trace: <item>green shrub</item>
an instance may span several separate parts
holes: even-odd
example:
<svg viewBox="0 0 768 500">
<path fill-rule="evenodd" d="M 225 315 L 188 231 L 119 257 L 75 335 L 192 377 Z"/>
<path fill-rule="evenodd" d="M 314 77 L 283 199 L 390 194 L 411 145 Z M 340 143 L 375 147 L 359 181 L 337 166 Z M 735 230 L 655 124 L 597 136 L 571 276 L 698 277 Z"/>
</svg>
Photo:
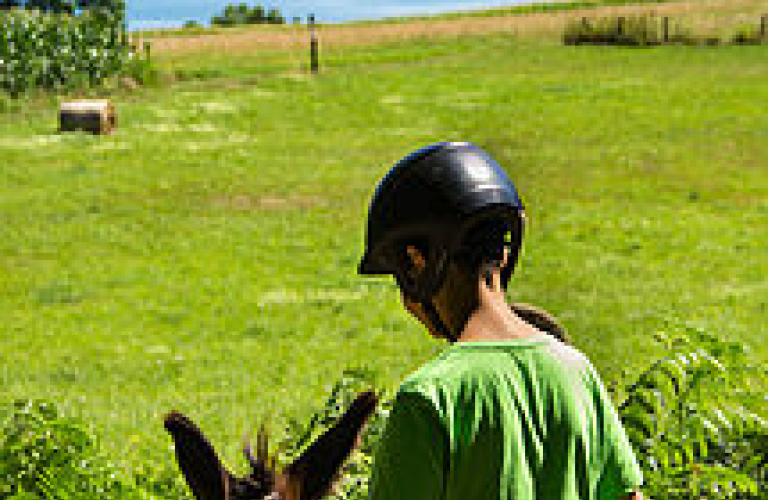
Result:
<svg viewBox="0 0 768 500">
<path fill-rule="evenodd" d="M 646 369 L 627 389 L 627 398 L 620 408 L 620 415 L 643 468 L 648 496 L 657 500 L 718 499 L 735 498 L 758 500 L 768 487 L 768 423 L 765 419 L 765 394 L 766 370 L 752 361 L 745 347 L 695 330 L 673 336 L 659 335 L 669 354 Z"/>
<path fill-rule="evenodd" d="M 735 45 L 759 45 L 767 42 L 759 27 L 750 26 L 742 26 L 731 39 L 731 43 Z"/>
<path fill-rule="evenodd" d="M 677 23 L 668 27 L 668 31 L 665 36 L 662 19 L 654 16 L 641 16 L 637 17 L 611 17 L 599 18 L 590 20 L 586 18 L 567 24 L 562 35 L 562 40 L 565 45 L 607 45 L 646 46 L 666 44 L 671 45 L 705 45 L 712 46 L 724 43 L 718 36 L 694 34 Z M 759 45 L 767 42 L 761 28 L 751 25 L 740 28 L 730 39 L 730 43 L 734 45 Z"/>
<path fill-rule="evenodd" d="M 569 45 L 596 44 L 601 45 L 644 46 L 659 45 L 662 41 L 662 35 L 659 20 L 653 16 L 630 16 L 628 17 L 608 17 L 589 20 L 587 18 L 569 23 L 565 28 L 562 38 L 564 44 Z"/>
<path fill-rule="evenodd" d="M 19 400 L 7 405 L 2 412 L 2 436 L 0 440 L 0 485 L 0 499 L 18 498 L 19 494 L 26 498 L 50 498 L 76 495 L 80 497 L 122 496 L 126 493 L 124 485 L 118 480 L 111 465 L 97 456 L 93 439 L 77 422 L 60 417 L 52 403 L 28 400 Z"/>
<path fill-rule="evenodd" d="M 311 443 L 313 439 L 332 426 L 341 416 L 358 394 L 375 386 L 375 378 L 372 373 L 363 369 L 346 370 L 341 379 L 330 388 L 326 401 L 317 408 L 308 419 L 289 421 L 287 428 L 287 436 L 279 447 L 281 454 L 279 458 L 282 463 L 288 463 L 297 457 Z M 380 401 L 375 412 L 367 423 L 360 445 L 345 466 L 333 495 L 336 500 L 363 500 L 368 498 L 368 483 L 371 471 L 372 458 L 375 446 L 382 434 L 391 403 L 379 390 Z"/>
<path fill-rule="evenodd" d="M 110 77 L 120 74 L 138 56 L 128 47 L 124 23 L 123 3 L 111 1 L 110 5 L 119 7 L 116 11 L 111 8 L 90 8 L 77 17 L 67 14 L 45 13 L 34 10 L 17 10 L 0 14 L 0 32 L 4 34 L 0 39 L 0 88 L 14 97 L 31 89 L 68 89 L 98 86 Z"/>
<path fill-rule="evenodd" d="M 708 36 L 694 33 L 690 30 L 686 28 L 679 23 L 676 23 L 670 27 L 670 31 L 668 39 L 665 43 L 669 45 L 675 45 L 698 46 L 706 45 L 711 46 L 719 45 L 722 41 L 716 36 L 712 35 Z"/>
<path fill-rule="evenodd" d="M 181 481 L 175 463 L 166 468 L 153 465 L 137 470 L 132 479 L 128 478 L 100 452 L 96 442 L 79 421 L 60 416 L 53 403 L 27 399 L 10 402 L 0 405 L 0 500 L 33 500 L 54 499 L 91 500 L 98 498 L 129 500 L 144 500 L 159 497 L 180 499 L 186 497 L 186 488 Z"/>
</svg>

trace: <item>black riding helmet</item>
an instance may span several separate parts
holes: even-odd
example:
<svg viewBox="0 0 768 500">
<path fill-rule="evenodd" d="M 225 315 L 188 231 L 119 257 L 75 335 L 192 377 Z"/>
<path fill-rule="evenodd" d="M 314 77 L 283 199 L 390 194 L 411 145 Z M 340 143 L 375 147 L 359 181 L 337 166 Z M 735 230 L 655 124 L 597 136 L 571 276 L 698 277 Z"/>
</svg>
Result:
<svg viewBox="0 0 768 500">
<path fill-rule="evenodd" d="M 504 222 L 509 234 L 509 262 L 502 270 L 502 285 L 506 287 L 518 258 L 523 232 L 523 205 L 512 182 L 498 164 L 480 148 L 470 143 L 442 143 L 419 150 L 399 161 L 378 185 L 369 209 L 365 254 L 359 266 L 359 274 L 391 274 L 396 277 L 405 294 L 424 306 L 437 328 L 445 330 L 449 339 L 455 339 L 438 317 L 431 300 L 442 284 L 449 260 L 465 250 L 466 236 L 488 219 Z M 415 279 L 406 272 L 410 267 L 405 251 L 405 245 L 416 244 L 426 251 L 426 269 Z"/>
</svg>

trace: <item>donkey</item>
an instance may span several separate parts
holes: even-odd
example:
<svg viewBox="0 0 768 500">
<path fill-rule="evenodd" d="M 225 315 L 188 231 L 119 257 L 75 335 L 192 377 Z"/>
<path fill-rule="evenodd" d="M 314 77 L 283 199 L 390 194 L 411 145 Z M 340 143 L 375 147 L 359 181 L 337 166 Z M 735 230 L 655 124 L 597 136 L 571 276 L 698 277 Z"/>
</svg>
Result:
<svg viewBox="0 0 768 500">
<path fill-rule="evenodd" d="M 246 443 L 244 451 L 252 469 L 249 475 L 237 478 L 224 467 L 210 442 L 192 421 L 180 413 L 174 412 L 167 415 L 163 424 L 174 440 L 177 462 L 196 500 L 318 500 L 329 493 L 342 465 L 356 445 L 364 425 L 373 412 L 377 403 L 377 396 L 371 391 L 360 394 L 336 424 L 317 439 L 293 462 L 278 474 L 276 470 L 274 457 L 269 458 L 267 437 L 263 431 L 258 434 L 256 456 L 252 451 L 250 444 Z"/>
<path fill-rule="evenodd" d="M 257 437 L 257 451 L 254 457 L 250 444 L 246 443 L 244 451 L 253 471 L 246 477 L 236 477 L 223 466 L 211 444 L 191 420 L 176 411 L 165 417 L 165 427 L 174 440 L 177 462 L 196 500 L 318 500 L 328 493 L 344 462 L 354 448 L 364 425 L 374 410 L 378 400 L 373 392 L 366 392 L 359 395 L 338 422 L 308 447 L 306 451 L 280 474 L 276 473 L 274 458 L 270 459 L 266 435 L 262 431 Z M 571 339 L 566 330 L 554 316 L 539 308 L 526 303 L 515 303 L 510 306 L 522 319 L 567 344 L 571 344 Z"/>
</svg>

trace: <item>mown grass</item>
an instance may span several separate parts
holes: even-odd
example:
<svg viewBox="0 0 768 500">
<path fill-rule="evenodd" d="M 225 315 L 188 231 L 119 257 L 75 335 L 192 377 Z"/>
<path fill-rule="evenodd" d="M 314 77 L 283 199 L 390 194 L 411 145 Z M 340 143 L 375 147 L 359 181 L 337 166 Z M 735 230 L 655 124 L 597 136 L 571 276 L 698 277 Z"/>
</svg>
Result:
<svg viewBox="0 0 768 500">
<path fill-rule="evenodd" d="M 768 151 L 768 121 L 761 107 L 768 97 L 764 47 L 666 47 L 646 50 L 554 46 L 493 34 L 352 47 L 326 55 L 324 72 L 316 77 L 287 69 L 278 53 L 274 67 L 234 54 L 165 62 L 165 69 L 215 71 L 217 58 L 221 79 L 178 83 L 133 94 L 115 94 L 120 129 L 110 137 L 56 133 L 56 110 L 42 105 L 0 116 L 0 351 L 0 398 L 33 397 L 53 400 L 66 414 L 85 418 L 119 462 L 130 469 L 173 458 L 159 418 L 171 408 L 189 412 L 211 435 L 229 462 L 237 457 L 241 434 L 268 416 L 277 434 L 286 417 L 305 415 L 346 367 L 365 367 L 388 388 L 442 348 L 402 311 L 392 282 L 357 278 L 355 268 L 362 251 L 365 211 L 374 185 L 396 159 L 419 146 L 442 140 L 471 140 L 488 148 L 507 168 L 523 195 L 530 221 L 521 266 L 511 286 L 514 299 L 542 305 L 560 317 L 609 382 L 637 369 L 659 354 L 650 338 L 655 332 L 689 325 L 748 344 L 763 361 L 768 267 L 764 242 L 768 189 L 764 166 Z"/>
</svg>

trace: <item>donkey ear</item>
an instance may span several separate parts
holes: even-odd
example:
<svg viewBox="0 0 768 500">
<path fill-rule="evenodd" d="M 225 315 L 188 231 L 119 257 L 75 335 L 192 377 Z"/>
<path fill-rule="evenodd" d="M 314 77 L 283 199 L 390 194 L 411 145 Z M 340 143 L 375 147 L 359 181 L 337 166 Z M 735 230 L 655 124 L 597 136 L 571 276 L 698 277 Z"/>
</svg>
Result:
<svg viewBox="0 0 768 500">
<path fill-rule="evenodd" d="M 234 479 L 224 467 L 211 444 L 193 422 L 180 413 L 173 412 L 165 417 L 164 424 L 166 429 L 174 439 L 177 462 L 196 500 L 228 500 L 228 493 L 229 485 Z"/>
<path fill-rule="evenodd" d="M 283 477 L 290 489 L 299 493 L 298 500 L 317 500 L 328 493 L 343 464 L 354 448 L 364 425 L 372 413 L 377 403 L 377 398 L 375 394 L 369 391 L 359 395 L 347 411 L 332 428 L 327 431 L 308 447 L 302 455 L 285 469 Z"/>
</svg>

